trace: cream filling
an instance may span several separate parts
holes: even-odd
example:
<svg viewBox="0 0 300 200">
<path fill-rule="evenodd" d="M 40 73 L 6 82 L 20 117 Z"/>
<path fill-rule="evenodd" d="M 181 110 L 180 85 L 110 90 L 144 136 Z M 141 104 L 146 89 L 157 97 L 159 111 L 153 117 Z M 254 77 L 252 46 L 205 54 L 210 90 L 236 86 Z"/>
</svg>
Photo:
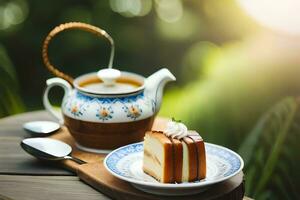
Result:
<svg viewBox="0 0 300 200">
<path fill-rule="evenodd" d="M 189 180 L 189 154 L 188 147 L 186 143 L 182 141 L 183 151 L 183 158 L 182 173 L 182 182 L 188 182 Z"/>
</svg>

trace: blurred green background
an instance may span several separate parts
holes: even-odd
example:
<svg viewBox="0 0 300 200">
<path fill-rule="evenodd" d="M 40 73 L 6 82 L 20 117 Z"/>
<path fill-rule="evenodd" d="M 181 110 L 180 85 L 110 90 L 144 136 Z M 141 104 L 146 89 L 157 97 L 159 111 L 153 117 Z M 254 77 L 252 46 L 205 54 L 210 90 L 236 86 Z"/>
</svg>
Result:
<svg viewBox="0 0 300 200">
<path fill-rule="evenodd" d="M 0 0 L 0 117 L 32 110 L 43 109 L 41 98 L 46 79 L 52 77 L 43 64 L 41 57 L 42 42 L 50 30 L 61 23 L 76 21 L 90 23 L 104 29 L 115 39 L 116 51 L 114 66 L 120 70 L 131 71 L 147 76 L 164 66 L 168 68 L 177 76 L 177 82 L 167 86 L 160 115 L 181 119 L 192 129 L 196 129 L 207 141 L 226 146 L 240 153 L 245 161 L 246 194 L 257 199 L 299 199 L 300 172 L 299 151 L 300 132 L 299 125 L 300 61 L 300 23 L 299 4 L 292 0 L 280 1 L 208 0 L 197 1 L 163 0 L 117 0 L 101 1 L 97 0 L 49 1 L 17 0 Z M 60 69 L 75 77 L 84 73 L 91 72 L 107 66 L 110 52 L 108 42 L 82 31 L 67 31 L 56 37 L 50 46 L 49 52 L 52 63 Z M 53 94 L 58 105 L 62 94 L 59 90 Z"/>
</svg>

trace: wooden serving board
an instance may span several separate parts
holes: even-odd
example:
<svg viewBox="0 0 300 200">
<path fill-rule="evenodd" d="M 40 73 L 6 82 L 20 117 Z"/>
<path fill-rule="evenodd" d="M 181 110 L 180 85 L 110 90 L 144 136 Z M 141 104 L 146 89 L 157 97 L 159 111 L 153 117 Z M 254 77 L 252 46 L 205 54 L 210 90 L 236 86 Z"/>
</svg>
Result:
<svg viewBox="0 0 300 200">
<path fill-rule="evenodd" d="M 61 163 L 63 167 L 77 174 L 81 180 L 110 197 L 114 199 L 125 199 L 136 200 L 140 199 L 147 200 L 169 199 L 170 197 L 149 194 L 135 189 L 131 184 L 114 177 L 106 170 L 103 164 L 103 160 L 106 155 L 104 154 L 98 154 L 85 152 L 78 149 L 74 144 L 74 140 L 65 127 L 63 127 L 60 131 L 49 137 L 63 141 L 72 146 L 73 150 L 72 155 L 81 159 L 87 162 L 87 164 L 80 165 L 70 160 L 64 161 Z M 238 200 L 243 199 L 244 193 L 243 173 L 242 172 L 231 179 L 215 185 L 210 188 L 206 191 L 202 193 L 190 196 L 188 196 L 188 199 L 193 200 L 216 199 L 229 199 Z M 152 130 L 163 130 L 166 123 L 167 119 L 163 118 L 156 118 Z M 187 199 L 187 196 L 183 196 L 179 197 L 172 197 L 172 199 L 179 200 Z"/>
</svg>

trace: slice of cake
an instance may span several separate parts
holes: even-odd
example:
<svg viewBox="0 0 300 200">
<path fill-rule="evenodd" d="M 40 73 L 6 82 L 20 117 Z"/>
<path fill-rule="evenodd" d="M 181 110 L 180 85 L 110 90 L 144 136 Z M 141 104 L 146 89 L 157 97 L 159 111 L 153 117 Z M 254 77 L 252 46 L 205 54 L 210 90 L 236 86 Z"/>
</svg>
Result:
<svg viewBox="0 0 300 200">
<path fill-rule="evenodd" d="M 167 124 L 166 130 L 162 131 L 147 131 L 144 140 L 144 149 L 143 168 L 144 172 L 150 175 L 159 181 L 165 183 L 173 183 L 190 182 L 202 179 L 204 179 L 206 175 L 206 166 L 205 147 L 202 137 L 195 131 L 188 131 L 184 124 L 172 121 Z"/>
</svg>

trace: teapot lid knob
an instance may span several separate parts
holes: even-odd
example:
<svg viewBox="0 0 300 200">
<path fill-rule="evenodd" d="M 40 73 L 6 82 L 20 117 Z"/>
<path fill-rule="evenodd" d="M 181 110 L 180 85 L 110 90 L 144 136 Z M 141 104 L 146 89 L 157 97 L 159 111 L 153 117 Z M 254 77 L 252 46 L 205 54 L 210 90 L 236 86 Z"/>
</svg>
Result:
<svg viewBox="0 0 300 200">
<path fill-rule="evenodd" d="M 103 81 L 104 85 L 109 86 L 113 86 L 115 83 L 116 79 L 117 79 L 121 76 L 121 72 L 119 70 L 111 68 L 107 68 L 105 69 L 100 70 L 97 72 L 97 76 Z"/>
</svg>

